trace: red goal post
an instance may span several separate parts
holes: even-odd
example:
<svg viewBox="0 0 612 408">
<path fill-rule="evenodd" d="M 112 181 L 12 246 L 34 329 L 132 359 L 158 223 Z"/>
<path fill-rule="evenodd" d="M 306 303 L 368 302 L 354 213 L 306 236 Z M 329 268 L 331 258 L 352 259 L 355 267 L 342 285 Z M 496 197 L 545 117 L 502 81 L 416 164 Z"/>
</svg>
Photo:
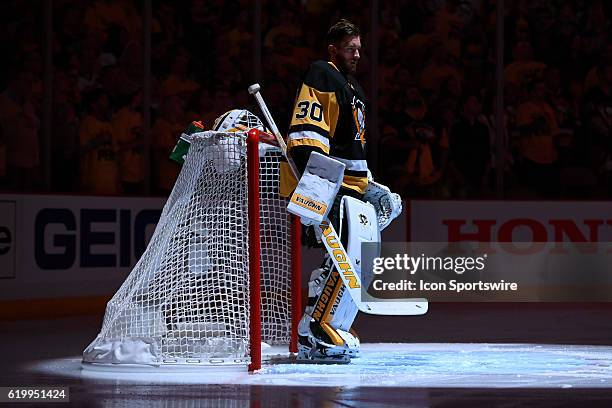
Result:
<svg viewBox="0 0 612 408">
<path fill-rule="evenodd" d="M 259 265 L 261 265 L 260 254 L 260 223 L 261 215 L 259 194 L 253 194 L 249 204 L 249 220 L 251 224 L 249 239 L 249 251 L 250 265 L 258 265 L 250 268 L 250 303 L 251 313 L 250 334 L 251 362 L 249 366 L 249 371 L 261 369 L 261 347 L 256 346 L 261 343 L 261 278 Z M 297 328 L 301 315 L 301 224 L 298 217 L 290 213 L 291 223 L 291 294 L 291 337 L 289 347 L 290 352 L 297 353 Z M 257 129 L 251 129 L 247 134 L 248 183 L 250 192 L 259 191 L 260 187 L 260 174 L 259 147 L 260 143 L 266 143 L 278 147 L 275 137 Z"/>
</svg>

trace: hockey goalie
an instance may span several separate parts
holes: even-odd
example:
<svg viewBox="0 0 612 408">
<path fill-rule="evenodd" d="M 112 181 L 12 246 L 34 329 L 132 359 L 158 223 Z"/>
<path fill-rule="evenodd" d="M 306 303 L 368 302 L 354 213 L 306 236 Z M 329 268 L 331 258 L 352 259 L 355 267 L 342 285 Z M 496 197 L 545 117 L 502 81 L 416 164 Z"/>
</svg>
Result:
<svg viewBox="0 0 612 408">
<path fill-rule="evenodd" d="M 362 89 L 354 78 L 361 45 L 358 27 L 345 20 L 341 20 L 328 31 L 327 40 L 330 61 L 315 61 L 308 70 L 298 91 L 291 119 L 287 143 L 288 152 L 301 176 L 299 181 L 292 179 L 287 165 L 281 167 L 281 194 L 291 195 L 288 211 L 299 216 L 305 228 L 305 242 L 312 247 L 322 247 L 320 223 L 327 218 L 337 232 L 356 273 L 360 275 L 361 242 L 380 242 L 380 231 L 402 212 L 401 199 L 386 187 L 373 181 L 366 160 L 366 100 Z M 359 309 L 327 252 L 320 267 L 312 271 L 308 285 L 308 302 L 298 328 L 298 359 L 319 362 L 346 363 L 359 354 L 360 340 L 351 327 Z"/>
</svg>

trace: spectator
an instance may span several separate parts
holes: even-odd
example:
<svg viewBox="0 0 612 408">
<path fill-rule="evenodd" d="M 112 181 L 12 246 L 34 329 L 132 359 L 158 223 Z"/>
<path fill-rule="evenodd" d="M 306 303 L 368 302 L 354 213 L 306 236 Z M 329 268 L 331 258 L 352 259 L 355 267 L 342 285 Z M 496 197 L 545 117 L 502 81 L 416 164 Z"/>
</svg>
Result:
<svg viewBox="0 0 612 408">
<path fill-rule="evenodd" d="M 608 194 L 612 193 L 610 189 L 612 181 L 612 94 L 606 92 L 604 87 L 595 87 L 589 92 L 588 99 L 589 101 L 585 110 L 585 128 L 586 136 L 592 147 L 590 156 L 592 161 L 595 172 L 605 181 Z M 612 71 L 612 68 L 605 69 Z"/>
<path fill-rule="evenodd" d="M 101 89 L 97 89 L 88 93 L 86 97 L 88 112 L 81 122 L 79 129 L 80 149 L 80 171 L 82 191 L 93 194 L 106 195 L 114 195 L 119 193 L 119 186 L 117 156 L 118 146 L 110 120 L 112 111 L 110 101 L 106 92 Z"/>
<path fill-rule="evenodd" d="M 113 115 L 112 121 L 113 131 L 117 140 L 119 152 L 118 161 L 119 177 L 123 193 L 130 195 L 140 194 L 143 192 L 145 171 L 144 173 L 144 140 L 142 132 L 142 91 L 138 90 L 132 96 L 128 104 L 123 107 Z"/>
<path fill-rule="evenodd" d="M 457 173 L 460 184 L 460 196 L 475 197 L 482 196 L 486 189 L 490 164 L 490 139 L 489 130 L 481 116 L 481 105 L 478 94 L 468 94 L 464 99 L 462 105 L 462 113 L 459 119 L 452 127 L 450 133 L 450 153 L 452 166 Z"/>
<path fill-rule="evenodd" d="M 99 40 L 96 37 L 95 32 L 90 32 L 88 36 L 81 44 L 79 64 L 79 71 L 80 75 L 79 80 L 79 90 L 82 92 L 87 92 L 99 87 L 99 79 L 102 68 L 100 57 L 101 53 Z"/>
<path fill-rule="evenodd" d="M 524 185 L 530 188 L 532 194 L 543 196 L 547 198 L 552 198 L 558 195 L 560 186 L 559 181 L 558 155 L 556 140 L 559 134 L 559 129 L 555 114 L 545 99 L 546 91 L 546 85 L 542 79 L 535 79 L 529 87 L 529 95 L 527 100 L 518 107 L 516 123 L 520 137 L 521 179 Z"/>
<path fill-rule="evenodd" d="M 33 102 L 32 85 L 34 78 L 31 73 L 16 67 L 12 78 L 7 89 L 0 96 L 0 125 L 2 129 L 6 148 L 7 163 L 8 167 L 7 172 L 11 188 L 21 191 L 35 189 L 39 182 L 39 131 L 40 121 Z"/>
<path fill-rule="evenodd" d="M 128 0 L 98 0 L 91 3 L 85 12 L 84 23 L 91 28 L 100 31 L 107 31 L 114 28 L 123 30 L 128 33 L 129 39 L 134 40 L 139 38 L 142 34 L 142 20 L 133 2 Z"/>
<path fill-rule="evenodd" d="M 201 121 L 205 128 L 210 128 L 217 117 L 219 117 L 218 110 L 223 108 L 215 106 L 215 100 L 210 90 L 203 87 L 198 93 L 194 94 L 190 102 L 190 106 L 185 118 L 184 122 L 197 121 Z M 229 110 L 231 107 L 227 106 L 225 110 Z"/>
<path fill-rule="evenodd" d="M 119 58 L 119 63 L 123 77 L 123 90 L 122 97 L 126 97 L 129 98 L 141 85 L 144 72 L 143 57 L 143 48 L 140 41 L 132 41 L 127 43 Z"/>
<path fill-rule="evenodd" d="M 234 59 L 238 57 L 243 46 L 245 44 L 250 47 L 252 45 L 253 39 L 252 35 L 249 29 L 253 26 L 250 23 L 249 17 L 247 9 L 242 9 L 235 18 L 237 19 L 230 30 L 218 36 L 217 41 L 217 49 L 224 49 L 224 54 L 230 58 Z"/>
<path fill-rule="evenodd" d="M 558 15 L 551 30 L 554 43 L 561 46 L 555 47 L 556 51 L 554 60 L 550 62 L 557 67 L 562 68 L 571 57 L 571 44 L 579 29 L 579 23 L 577 13 L 576 5 L 571 2 L 564 2 L 559 9 Z"/>
<path fill-rule="evenodd" d="M 230 91 L 224 87 L 219 87 L 214 90 L 214 102 L 215 112 L 213 116 L 211 117 L 213 120 L 222 114 L 230 110 L 235 106 L 235 102 Z"/>
<path fill-rule="evenodd" d="M 384 40 L 385 45 L 381 50 L 381 62 L 379 66 L 379 84 L 381 92 L 387 93 L 393 90 L 396 82 L 398 72 L 401 66 L 399 59 L 399 41 L 394 38 L 382 38 L 381 44 Z"/>
<path fill-rule="evenodd" d="M 606 49 L 605 53 L 603 54 L 600 62 L 590 69 L 585 79 L 585 91 L 588 92 L 594 88 L 598 87 L 606 94 L 610 94 L 610 87 L 612 84 L 611 74 L 608 72 L 611 68 L 612 64 L 612 43 L 610 43 Z"/>
<path fill-rule="evenodd" d="M 189 68 L 190 58 L 186 49 L 181 49 L 176 52 L 172 62 L 171 71 L 168 77 L 161 83 L 162 93 L 164 97 L 177 95 L 185 101 L 188 100 L 191 94 L 199 90 L 200 86 L 199 84 L 190 78 L 190 73 Z"/>
<path fill-rule="evenodd" d="M 75 191 L 78 185 L 77 177 L 78 173 L 79 131 L 79 119 L 76 104 L 80 102 L 80 96 L 78 88 L 74 82 L 74 77 L 63 71 L 56 71 L 54 78 L 54 89 L 53 124 L 51 166 L 52 185 L 55 190 L 64 192 Z"/>
<path fill-rule="evenodd" d="M 487 48 L 484 39 L 476 35 L 472 35 L 464 43 L 462 54 L 462 63 L 464 74 L 465 90 L 468 92 L 476 92 L 482 88 L 484 84 L 489 83 L 490 78 L 495 69 L 487 62 Z"/>
<path fill-rule="evenodd" d="M 434 98 L 438 95 L 440 88 L 440 84 L 448 78 L 452 77 L 459 82 L 461 82 L 463 78 L 461 73 L 452 61 L 452 59 L 445 48 L 440 42 L 433 47 L 430 62 L 422 71 L 420 79 L 420 87 L 428 97 Z"/>
<path fill-rule="evenodd" d="M 533 60 L 533 47 L 529 42 L 521 41 L 516 44 L 513 49 L 513 62 L 506 66 L 504 70 L 505 78 L 508 87 L 517 87 L 523 89 L 527 86 L 530 81 L 537 77 L 541 77 L 543 72 L 546 67 L 546 64 Z"/>
<path fill-rule="evenodd" d="M 400 106 L 405 106 L 404 116 L 396 118 L 395 127 L 387 127 L 384 132 L 380 152 L 386 162 L 382 176 L 391 189 L 397 192 L 404 197 L 431 197 L 434 193 L 434 186 L 440 179 L 443 173 L 445 163 L 442 159 L 448 149 L 448 143 L 443 136 L 436 133 L 433 123 L 426 117 L 427 106 L 422 96 L 417 88 L 412 88 L 407 91 L 404 101 L 400 101 Z"/>
<path fill-rule="evenodd" d="M 277 36 L 282 35 L 287 37 L 287 41 L 291 42 L 298 41 L 302 36 L 302 27 L 293 11 L 287 8 L 281 8 L 279 14 L 278 25 L 272 27 L 268 33 L 264 36 L 264 46 L 268 48 L 275 48 L 278 46 L 275 42 Z"/>
<path fill-rule="evenodd" d="M 275 78 L 286 83 L 297 83 L 303 67 L 298 66 L 300 59 L 296 57 L 293 39 L 289 35 L 279 32 L 274 37 L 272 49 L 267 50 L 270 57 L 266 60 L 270 63 L 269 69 L 266 73 L 266 78 Z"/>
<path fill-rule="evenodd" d="M 604 52 L 610 37 L 610 24 L 605 13 L 605 8 L 604 3 L 600 0 L 591 1 L 588 10 L 588 19 L 586 29 L 584 30 L 585 50 L 588 58 L 593 66 L 599 59 L 601 54 Z"/>
<path fill-rule="evenodd" d="M 504 155 L 501 160 L 505 179 L 505 190 L 508 191 L 516 181 L 516 176 L 513 171 L 514 167 L 516 150 L 519 148 L 511 142 L 508 131 L 509 123 L 509 115 L 506 108 L 502 110 L 502 125 L 500 131 L 497 124 L 497 104 L 496 95 L 492 92 L 486 92 L 483 101 L 483 105 L 481 118 L 488 128 L 489 134 L 489 143 L 491 148 L 490 155 L 490 169 L 496 169 L 499 163 L 497 148 L 498 148 L 498 142 L 502 144 Z M 491 175 L 488 179 L 491 180 Z"/>
<path fill-rule="evenodd" d="M 453 60 L 460 60 L 461 44 L 461 37 L 464 31 L 468 19 L 460 15 L 460 6 L 461 0 L 446 0 L 435 14 L 436 24 L 436 31 L 446 52 Z"/>
<path fill-rule="evenodd" d="M 186 126 L 182 118 L 182 114 L 183 108 L 181 99 L 176 96 L 169 96 L 163 99 L 160 115 L 155 122 L 152 128 L 153 152 L 154 173 L 157 191 L 161 196 L 168 196 L 173 187 L 180 170 L 179 165 L 168 158 L 183 130 Z"/>
</svg>

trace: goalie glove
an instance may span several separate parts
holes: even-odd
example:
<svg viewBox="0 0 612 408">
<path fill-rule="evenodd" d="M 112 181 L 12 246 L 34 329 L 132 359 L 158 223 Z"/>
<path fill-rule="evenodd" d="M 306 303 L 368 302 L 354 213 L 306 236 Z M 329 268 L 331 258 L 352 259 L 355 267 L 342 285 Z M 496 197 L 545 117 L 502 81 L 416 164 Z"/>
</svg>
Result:
<svg viewBox="0 0 612 408">
<path fill-rule="evenodd" d="M 401 198 L 398 194 L 391 192 L 389 188 L 372 180 L 370 180 L 364 194 L 363 200 L 372 204 L 376 210 L 378 221 L 380 231 L 384 230 L 391 222 L 401 214 L 403 208 Z"/>
</svg>

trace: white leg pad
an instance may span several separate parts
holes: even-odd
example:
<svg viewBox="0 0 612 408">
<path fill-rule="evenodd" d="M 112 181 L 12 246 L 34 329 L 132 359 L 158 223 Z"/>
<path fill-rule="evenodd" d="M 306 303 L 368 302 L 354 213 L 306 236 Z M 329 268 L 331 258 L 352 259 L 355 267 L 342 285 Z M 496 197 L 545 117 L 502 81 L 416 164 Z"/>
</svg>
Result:
<svg viewBox="0 0 612 408">
<path fill-rule="evenodd" d="M 315 356 L 320 359 L 328 357 L 333 359 L 340 355 L 354 357 L 358 355 L 360 343 L 358 338 L 349 332 L 358 311 L 357 307 L 352 298 L 348 293 L 337 272 L 328 272 L 332 262 L 327 262 L 326 267 L 317 269 L 312 272 L 309 284 L 309 294 L 310 304 L 315 304 L 306 308 L 306 313 L 300 323 L 298 331 L 300 336 L 300 350 L 299 357 L 312 360 Z M 355 268 L 356 274 L 361 275 L 361 243 L 366 242 L 381 242 L 376 213 L 373 206 L 351 197 L 346 196 L 341 200 L 339 223 L 341 235 L 344 230 L 348 237 L 339 237 L 346 243 L 347 252 Z"/>
</svg>

